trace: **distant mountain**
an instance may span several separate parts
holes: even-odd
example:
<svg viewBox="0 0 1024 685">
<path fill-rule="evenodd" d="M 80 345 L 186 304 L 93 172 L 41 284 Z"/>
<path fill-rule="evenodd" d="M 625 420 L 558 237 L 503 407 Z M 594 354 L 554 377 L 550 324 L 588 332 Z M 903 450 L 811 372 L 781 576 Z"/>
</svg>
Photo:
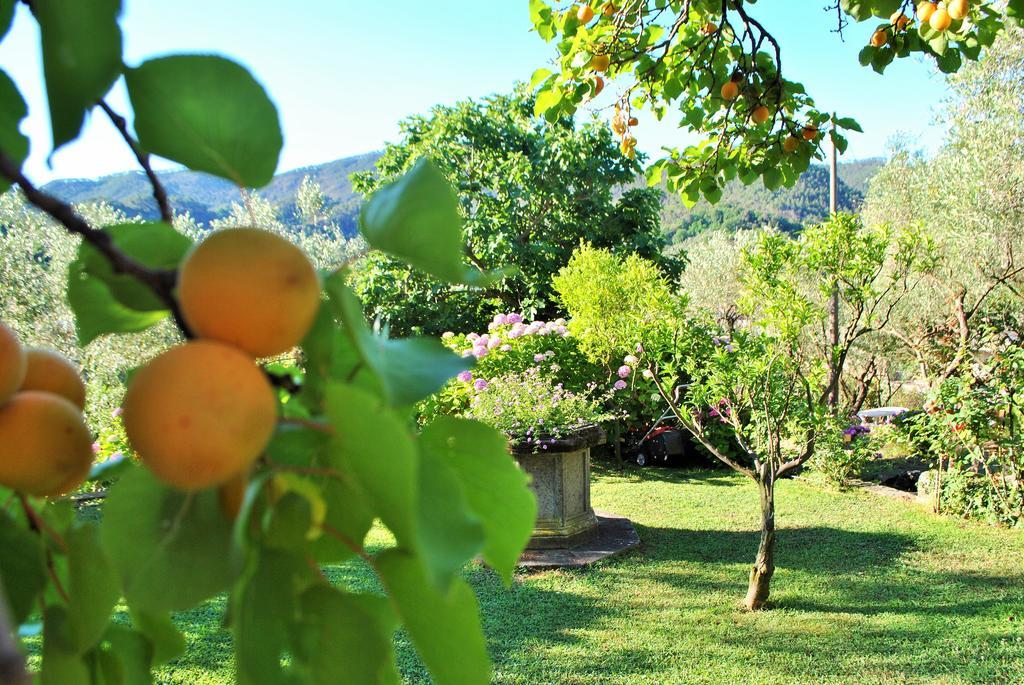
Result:
<svg viewBox="0 0 1024 685">
<path fill-rule="evenodd" d="M 381 153 L 373 152 L 281 173 L 267 186 L 259 190 L 260 195 L 279 208 L 281 217 L 287 222 L 296 214 L 295 194 L 304 177 L 309 176 L 319 183 L 326 199 L 328 217 L 342 228 L 348 236 L 353 234 L 361 197 L 353 191 L 349 178 L 350 173 L 372 169 Z M 130 215 L 153 219 L 158 215 L 149 184 L 142 171 L 117 174 L 93 180 L 78 179 L 52 181 L 44 189 L 70 203 L 82 203 L 102 200 Z M 238 188 L 228 181 L 206 174 L 184 170 L 157 173 L 167 190 L 176 211 L 190 213 L 194 219 L 204 224 L 227 215 L 233 203 L 242 202 Z"/>
<path fill-rule="evenodd" d="M 666 193 L 663 204 L 662 223 L 670 244 L 712 228 L 722 227 L 731 230 L 774 224 L 784 230 L 795 231 L 805 224 L 823 220 L 828 215 L 828 170 L 823 165 L 812 165 L 792 188 L 769 191 L 759 182 L 746 187 L 737 181 L 728 184 L 721 202 L 713 206 L 703 202 L 687 209 L 677 196 Z M 374 152 L 281 173 L 259 193 L 278 208 L 283 221 L 290 222 L 296 215 L 295 196 L 303 177 L 308 176 L 319 183 L 326 199 L 328 217 L 348 235 L 354 235 L 361 198 L 352 188 L 348 176 L 354 172 L 372 169 L 381 153 Z M 130 172 L 89 180 L 58 180 L 45 185 L 45 189 L 68 202 L 79 203 L 103 200 L 130 215 L 156 219 L 157 212 L 147 180 L 141 172 Z M 228 214 L 232 204 L 241 201 L 238 189 L 229 182 L 210 175 L 183 170 L 159 173 L 177 211 L 188 211 L 196 221 L 204 224 Z M 839 204 L 841 210 L 857 211 L 861 205 L 868 181 L 884 163 L 882 159 L 840 163 Z"/>
<path fill-rule="evenodd" d="M 796 231 L 806 224 L 819 222 L 827 218 L 829 209 L 829 176 L 827 167 L 815 163 L 804 173 L 793 187 L 770 191 L 758 181 L 746 187 L 738 180 L 731 182 L 725 189 L 722 200 L 714 206 L 702 201 L 692 208 L 686 208 L 677 196 L 666 193 L 662 213 L 662 226 L 671 243 L 675 243 L 712 228 L 724 227 L 729 230 L 760 227 L 771 223 L 786 231 Z M 880 158 L 839 163 L 838 203 L 840 211 L 858 211 L 863 201 L 868 181 L 885 163 Z"/>
</svg>

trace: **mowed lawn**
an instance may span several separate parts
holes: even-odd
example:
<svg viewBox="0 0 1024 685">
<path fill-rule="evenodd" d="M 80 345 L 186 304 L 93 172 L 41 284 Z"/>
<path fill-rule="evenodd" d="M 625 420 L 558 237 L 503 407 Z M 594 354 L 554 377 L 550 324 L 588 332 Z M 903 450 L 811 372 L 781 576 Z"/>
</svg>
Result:
<svg viewBox="0 0 1024 685">
<path fill-rule="evenodd" d="M 785 481 L 778 485 L 778 569 L 773 580 L 772 609 L 754 615 L 738 609 L 756 546 L 757 492 L 743 478 L 724 472 L 688 472 L 656 469 L 627 471 L 625 475 L 598 468 L 593 489 L 595 507 L 629 516 L 637 524 L 643 548 L 586 570 L 520 575 L 508 590 L 486 568 L 471 568 L 466 575 L 478 593 L 494 661 L 496 683 L 542 685 L 701 683 L 727 684 L 974 683 L 989 685 L 1024 683 L 1024 533 L 934 516 L 912 504 L 865 493 L 834 493 L 800 481 Z M 160 682 L 196 685 L 233 682 L 229 637 L 219 627 L 222 600 L 178 617 L 190 643 L 188 655 L 160 671 Z M 399 659 L 409 683 L 430 682 L 409 643 L 398 636 Z M 329 569 L 329 575 L 363 588 L 377 587 L 363 562 Z M 375 544 L 387 544 L 383 534 L 375 534 Z"/>
</svg>

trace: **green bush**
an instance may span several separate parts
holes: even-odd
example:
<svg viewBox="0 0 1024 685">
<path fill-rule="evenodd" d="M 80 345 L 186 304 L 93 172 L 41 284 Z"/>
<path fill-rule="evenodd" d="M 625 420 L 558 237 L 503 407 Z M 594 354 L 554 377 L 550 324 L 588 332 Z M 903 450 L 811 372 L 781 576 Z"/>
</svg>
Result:
<svg viewBox="0 0 1024 685">
<path fill-rule="evenodd" d="M 871 436 L 872 429 L 858 422 L 852 424 L 848 421 L 830 416 L 822 421 L 816 439 L 814 455 L 810 461 L 811 468 L 818 473 L 831 485 L 841 489 L 847 487 L 851 480 L 860 476 L 864 468 L 875 452 Z"/>
</svg>

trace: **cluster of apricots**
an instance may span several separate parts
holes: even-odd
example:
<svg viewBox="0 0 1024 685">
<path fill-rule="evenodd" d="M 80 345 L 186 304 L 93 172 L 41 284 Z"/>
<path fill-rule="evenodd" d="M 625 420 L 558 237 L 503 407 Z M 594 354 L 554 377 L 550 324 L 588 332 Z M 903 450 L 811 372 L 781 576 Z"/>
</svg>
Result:
<svg viewBox="0 0 1024 685">
<path fill-rule="evenodd" d="M 256 359 L 282 354 L 299 344 L 311 327 L 320 303 L 320 285 L 315 269 L 301 249 L 276 234 L 256 228 L 231 228 L 212 233 L 187 254 L 179 268 L 178 295 L 182 317 L 195 338 L 160 354 L 138 370 L 131 379 L 123 404 L 123 421 L 132 448 L 158 479 L 178 489 L 191 490 L 242 483 L 255 460 L 262 454 L 273 433 L 277 420 L 277 396 Z"/>
<path fill-rule="evenodd" d="M 969 0 L 949 0 L 949 2 L 934 2 L 930 0 L 923 0 L 917 4 L 915 11 L 916 17 L 922 24 L 927 23 L 932 29 L 941 33 L 947 31 L 955 21 L 959 21 L 967 17 L 970 11 Z M 890 18 L 889 26 L 880 28 L 873 33 L 870 39 L 870 45 L 880 49 L 890 41 L 890 32 L 895 34 L 906 30 L 913 20 L 901 11 L 897 11 Z"/>
<path fill-rule="evenodd" d="M 22 494 L 37 496 L 59 496 L 75 490 L 88 476 L 93 458 L 91 434 L 82 415 L 86 397 L 85 387 L 77 369 L 66 358 L 51 350 L 36 348 L 24 348 L 12 330 L 0 322 L 0 484 Z"/>
<path fill-rule="evenodd" d="M 626 102 L 627 109 L 623 109 L 621 103 L 616 103 L 611 126 L 613 131 L 620 136 L 620 150 L 622 154 L 631 159 L 635 158 L 635 150 L 637 142 L 635 137 L 630 130 L 639 124 L 638 119 L 630 115 L 628 108 L 628 102 Z"/>
</svg>

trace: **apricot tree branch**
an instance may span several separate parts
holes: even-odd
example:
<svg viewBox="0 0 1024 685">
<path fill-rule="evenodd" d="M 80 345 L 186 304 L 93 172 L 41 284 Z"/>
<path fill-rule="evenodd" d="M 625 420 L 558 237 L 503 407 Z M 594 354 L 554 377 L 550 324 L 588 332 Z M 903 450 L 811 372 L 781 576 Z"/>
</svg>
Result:
<svg viewBox="0 0 1024 685">
<path fill-rule="evenodd" d="M 150 162 L 150 155 L 142 149 L 137 141 L 133 138 L 128 130 L 126 120 L 109 106 L 102 98 L 98 103 L 99 107 L 103 110 L 131 149 L 140 165 L 143 169 L 152 187 L 154 198 L 158 206 L 161 218 L 166 223 L 171 224 L 173 220 L 173 214 L 166 191 L 153 169 Z"/>
</svg>

